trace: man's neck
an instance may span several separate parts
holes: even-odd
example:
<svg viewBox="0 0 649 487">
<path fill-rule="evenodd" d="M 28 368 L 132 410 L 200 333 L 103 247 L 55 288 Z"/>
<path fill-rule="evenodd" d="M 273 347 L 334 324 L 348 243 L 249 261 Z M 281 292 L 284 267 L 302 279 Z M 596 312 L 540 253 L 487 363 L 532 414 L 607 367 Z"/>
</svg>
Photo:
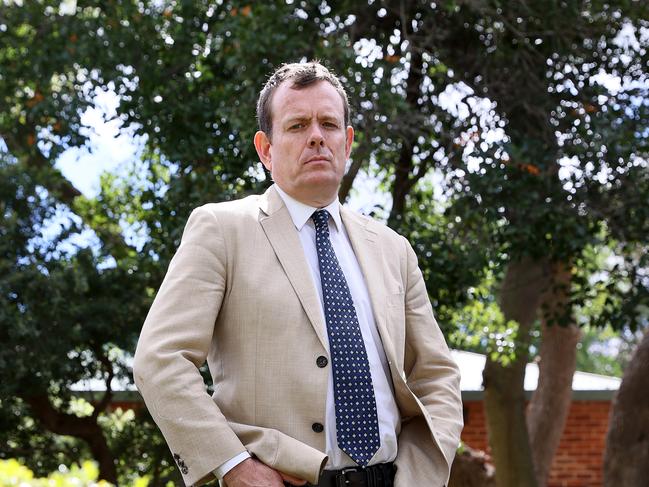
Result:
<svg viewBox="0 0 649 487">
<path fill-rule="evenodd" d="M 319 197 L 304 197 L 303 195 L 299 195 L 293 194 L 280 187 L 276 182 L 275 186 L 286 195 L 295 200 L 303 204 L 317 209 L 326 207 L 332 203 L 337 197 L 337 193 L 330 195 Z"/>
</svg>

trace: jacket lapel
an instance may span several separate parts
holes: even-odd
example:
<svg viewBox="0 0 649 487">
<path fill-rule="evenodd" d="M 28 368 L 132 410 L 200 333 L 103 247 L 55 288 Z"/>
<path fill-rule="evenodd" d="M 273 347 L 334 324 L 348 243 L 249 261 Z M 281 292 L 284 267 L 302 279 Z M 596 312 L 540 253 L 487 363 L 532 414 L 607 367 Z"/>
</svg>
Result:
<svg viewBox="0 0 649 487">
<path fill-rule="evenodd" d="M 397 360 L 392 340 L 386 320 L 386 311 L 387 301 L 386 284 L 384 280 L 384 267 L 382 251 L 378 238 L 378 234 L 372 229 L 372 220 L 361 218 L 349 210 L 341 206 L 341 217 L 350 240 L 356 257 L 361 268 L 370 297 L 375 320 L 378 329 L 382 340 L 385 353 L 389 360 Z"/>
<path fill-rule="evenodd" d="M 318 337 L 324 348 L 328 349 L 325 326 L 323 321 L 320 303 L 304 253 L 299 237 L 289 213 L 281 198 L 272 185 L 260 198 L 260 208 L 262 212 L 260 216 L 260 223 L 272 247 L 308 317 Z"/>
</svg>

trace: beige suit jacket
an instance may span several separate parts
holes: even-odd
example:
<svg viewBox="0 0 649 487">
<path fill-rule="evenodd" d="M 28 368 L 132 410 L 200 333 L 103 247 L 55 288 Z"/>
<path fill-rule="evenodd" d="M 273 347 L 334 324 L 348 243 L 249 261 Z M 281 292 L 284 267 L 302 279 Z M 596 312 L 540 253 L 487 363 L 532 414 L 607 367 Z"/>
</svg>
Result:
<svg viewBox="0 0 649 487">
<path fill-rule="evenodd" d="M 316 484 L 326 460 L 324 432 L 314 432 L 313 423 L 324 423 L 329 367 L 318 368 L 316 358 L 327 354 L 327 335 L 318 297 L 298 235 L 288 211 L 273 186 L 264 194 L 231 202 L 206 205 L 196 209 L 189 218 L 180 245 L 146 319 L 137 347 L 134 365 L 135 382 L 169 446 L 188 486 L 213 479 L 212 471 L 227 460 L 246 450 L 271 467 Z M 445 486 L 463 425 L 458 372 L 436 322 L 414 252 L 407 241 L 384 225 L 341 207 L 341 217 L 366 280 L 377 325 L 387 357 L 402 422 L 398 443 L 396 486 Z M 207 360 L 215 386 L 211 398 L 197 369 Z"/>
</svg>

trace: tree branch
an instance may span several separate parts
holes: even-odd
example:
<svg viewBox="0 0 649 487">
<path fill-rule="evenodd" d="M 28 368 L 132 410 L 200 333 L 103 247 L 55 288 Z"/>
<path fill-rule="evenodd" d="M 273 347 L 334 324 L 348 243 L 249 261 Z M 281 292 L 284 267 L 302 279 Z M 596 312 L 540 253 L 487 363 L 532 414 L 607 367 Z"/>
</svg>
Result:
<svg viewBox="0 0 649 487">
<path fill-rule="evenodd" d="M 112 400 L 113 394 L 111 383 L 114 376 L 114 370 L 112 364 L 105 354 L 101 350 L 95 349 L 94 352 L 98 360 L 106 371 L 107 373 L 105 379 L 106 391 L 102 398 L 95 406 L 91 417 L 97 418 L 99 414 L 105 410 Z"/>
</svg>

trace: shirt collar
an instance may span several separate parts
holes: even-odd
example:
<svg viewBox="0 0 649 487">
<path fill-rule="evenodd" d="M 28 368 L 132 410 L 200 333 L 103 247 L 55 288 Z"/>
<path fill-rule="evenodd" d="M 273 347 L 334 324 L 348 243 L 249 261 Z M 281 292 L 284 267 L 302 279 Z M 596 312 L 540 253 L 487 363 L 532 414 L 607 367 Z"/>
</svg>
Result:
<svg viewBox="0 0 649 487">
<path fill-rule="evenodd" d="M 340 213 L 340 204 L 337 197 L 328 205 L 322 208 L 318 208 L 307 205 L 295 199 L 282 190 L 276 183 L 275 188 L 287 207 L 288 211 L 297 230 L 301 231 L 303 227 L 310 219 L 313 213 L 319 209 L 324 209 L 328 211 L 334 222 L 337 231 L 341 231 L 342 223 Z"/>
</svg>

